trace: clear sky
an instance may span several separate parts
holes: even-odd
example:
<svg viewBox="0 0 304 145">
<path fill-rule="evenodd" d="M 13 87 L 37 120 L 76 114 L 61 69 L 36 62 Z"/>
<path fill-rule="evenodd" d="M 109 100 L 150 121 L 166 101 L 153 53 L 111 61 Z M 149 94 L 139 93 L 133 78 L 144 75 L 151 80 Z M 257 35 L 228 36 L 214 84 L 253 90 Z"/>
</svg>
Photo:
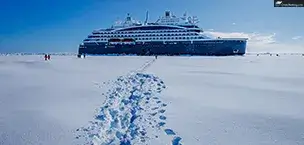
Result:
<svg viewBox="0 0 304 145">
<path fill-rule="evenodd" d="M 296 47 L 295 51 L 304 50 L 303 46 L 304 26 L 304 8 L 277 8 L 273 7 L 273 0 L 169 0 L 75 0 L 71 1 L 55 0 L 11 0 L 7 1 L 2 1 L 0 7 L 0 53 L 13 52 L 77 52 L 78 46 L 87 35 L 91 33 L 93 29 L 109 27 L 118 19 L 123 19 L 128 12 L 135 18 L 143 21 L 145 17 L 145 12 L 148 11 L 150 16 L 149 21 L 154 21 L 163 14 L 165 10 L 169 10 L 179 17 L 186 11 L 190 15 L 196 15 L 200 20 L 199 26 L 206 30 L 206 34 L 236 37 L 249 37 L 252 44 L 251 50 L 256 47 L 263 47 L 259 44 L 265 44 L 277 47 L 281 47 L 290 50 Z"/>
</svg>

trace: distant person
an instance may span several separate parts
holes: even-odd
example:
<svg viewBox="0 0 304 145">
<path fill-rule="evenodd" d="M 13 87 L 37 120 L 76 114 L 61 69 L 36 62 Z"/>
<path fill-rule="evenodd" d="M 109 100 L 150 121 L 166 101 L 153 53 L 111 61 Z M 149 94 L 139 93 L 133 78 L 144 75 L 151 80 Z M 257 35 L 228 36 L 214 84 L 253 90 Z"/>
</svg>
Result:
<svg viewBox="0 0 304 145">
<path fill-rule="evenodd" d="M 87 55 L 83 54 L 83 58 L 87 57 L 85 56 Z"/>
<path fill-rule="evenodd" d="M 48 54 L 47 59 L 50 60 L 50 54 Z"/>
<path fill-rule="evenodd" d="M 157 59 L 157 57 L 159 56 L 155 55 L 155 59 Z"/>
<path fill-rule="evenodd" d="M 45 61 L 47 61 L 48 58 L 46 53 L 44 56 Z"/>
</svg>

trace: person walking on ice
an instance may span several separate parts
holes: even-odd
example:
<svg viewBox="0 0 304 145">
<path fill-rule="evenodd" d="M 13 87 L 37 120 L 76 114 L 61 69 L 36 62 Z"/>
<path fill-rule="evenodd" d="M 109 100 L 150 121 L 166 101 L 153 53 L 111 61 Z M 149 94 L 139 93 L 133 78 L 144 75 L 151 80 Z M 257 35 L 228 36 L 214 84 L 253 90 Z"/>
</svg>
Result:
<svg viewBox="0 0 304 145">
<path fill-rule="evenodd" d="M 46 62 L 48 58 L 47 59 L 47 54 L 46 55 L 45 53 L 44 58 Z"/>
</svg>

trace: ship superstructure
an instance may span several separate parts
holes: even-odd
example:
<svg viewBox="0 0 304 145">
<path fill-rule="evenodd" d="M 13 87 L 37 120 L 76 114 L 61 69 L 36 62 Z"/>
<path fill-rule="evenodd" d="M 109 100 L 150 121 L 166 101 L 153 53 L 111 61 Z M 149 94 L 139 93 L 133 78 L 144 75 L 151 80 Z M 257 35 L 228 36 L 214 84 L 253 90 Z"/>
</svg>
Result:
<svg viewBox="0 0 304 145">
<path fill-rule="evenodd" d="M 116 22 L 111 28 L 105 29 L 101 29 L 93 31 L 92 34 L 87 37 L 79 47 L 79 54 L 125 54 L 148 55 L 178 55 L 182 54 L 197 55 L 245 55 L 247 39 L 245 38 L 216 38 L 216 39 L 205 36 L 202 29 L 197 26 L 198 21 L 197 17 L 189 17 L 185 14 L 181 17 L 177 17 L 173 15 L 168 11 L 166 11 L 164 16 L 160 17 L 155 23 L 148 23 L 148 12 L 146 18 L 147 19 L 143 23 L 136 21 L 128 14 L 124 22 Z"/>
</svg>

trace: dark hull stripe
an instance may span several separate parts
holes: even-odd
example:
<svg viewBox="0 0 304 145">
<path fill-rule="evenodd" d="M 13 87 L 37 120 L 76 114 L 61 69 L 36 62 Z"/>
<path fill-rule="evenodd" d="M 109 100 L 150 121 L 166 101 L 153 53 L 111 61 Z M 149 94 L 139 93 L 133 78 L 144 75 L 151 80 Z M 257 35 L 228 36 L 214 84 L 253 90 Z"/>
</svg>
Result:
<svg viewBox="0 0 304 145">
<path fill-rule="evenodd" d="M 147 55 L 241 55 L 245 54 L 246 50 L 246 41 L 227 40 L 225 41 L 213 41 L 215 42 L 197 41 L 192 43 L 190 42 L 165 42 L 167 43 L 159 42 L 150 42 L 130 44 L 120 44 L 98 43 L 100 44 L 95 43 L 80 45 L 78 53 L 81 54 L 94 54 L 98 55 L 115 54 L 124 54 Z"/>
</svg>

